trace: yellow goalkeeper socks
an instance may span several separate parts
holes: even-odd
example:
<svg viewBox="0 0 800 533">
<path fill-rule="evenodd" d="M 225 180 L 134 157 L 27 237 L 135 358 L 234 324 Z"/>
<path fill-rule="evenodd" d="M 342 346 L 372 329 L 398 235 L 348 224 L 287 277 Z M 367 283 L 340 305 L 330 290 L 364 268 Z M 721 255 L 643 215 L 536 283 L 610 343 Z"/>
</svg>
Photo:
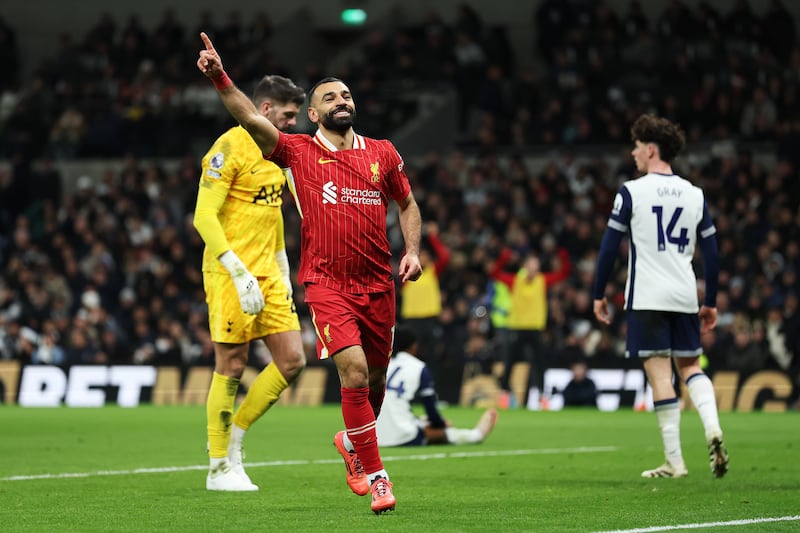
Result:
<svg viewBox="0 0 800 533">
<path fill-rule="evenodd" d="M 246 397 L 234 416 L 233 422 L 242 429 L 247 430 L 277 401 L 282 391 L 288 387 L 288 383 L 274 363 L 270 363 L 256 378 L 249 388 Z"/>
<path fill-rule="evenodd" d="M 219 458 L 226 457 L 230 436 L 230 432 L 236 395 L 240 380 L 222 375 L 214 371 L 207 401 L 207 428 L 210 458 Z"/>
</svg>

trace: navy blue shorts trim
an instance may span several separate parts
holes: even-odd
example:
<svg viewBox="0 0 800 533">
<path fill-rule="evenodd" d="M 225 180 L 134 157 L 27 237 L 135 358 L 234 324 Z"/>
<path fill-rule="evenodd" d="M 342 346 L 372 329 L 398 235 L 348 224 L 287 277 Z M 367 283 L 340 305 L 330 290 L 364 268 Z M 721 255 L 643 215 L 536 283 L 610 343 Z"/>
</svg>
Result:
<svg viewBox="0 0 800 533">
<path fill-rule="evenodd" d="M 642 310 L 629 310 L 626 314 L 627 329 L 626 358 L 644 358 L 652 356 L 697 357 L 702 353 L 699 318 L 696 313 L 682 313 L 662 311 Z"/>
<path fill-rule="evenodd" d="M 422 446 L 426 444 L 425 433 L 421 427 L 418 431 L 417 436 L 413 439 L 402 444 L 402 446 Z"/>
</svg>

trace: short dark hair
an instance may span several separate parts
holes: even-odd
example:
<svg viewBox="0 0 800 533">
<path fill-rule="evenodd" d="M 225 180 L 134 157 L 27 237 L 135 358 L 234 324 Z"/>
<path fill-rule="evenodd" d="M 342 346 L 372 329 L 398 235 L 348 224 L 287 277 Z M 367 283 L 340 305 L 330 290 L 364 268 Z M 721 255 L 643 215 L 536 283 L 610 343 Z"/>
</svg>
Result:
<svg viewBox="0 0 800 533">
<path fill-rule="evenodd" d="M 303 89 L 299 87 L 291 80 L 285 77 L 278 75 L 265 75 L 256 86 L 253 93 L 253 100 L 257 105 L 266 99 L 279 104 L 295 103 L 299 106 L 303 105 L 306 95 Z"/>
<path fill-rule="evenodd" d="M 660 157 L 662 161 L 669 163 L 682 151 L 686 143 L 685 133 L 678 124 L 674 123 L 667 119 L 650 114 L 643 114 L 634 122 L 631 128 L 631 135 L 634 142 L 638 141 L 644 143 L 655 143 L 659 148 Z"/>
<path fill-rule="evenodd" d="M 400 326 L 396 328 L 394 335 L 394 342 L 393 353 L 396 353 L 400 351 L 409 351 L 417 342 L 417 337 L 413 331 L 406 327 Z"/>
<path fill-rule="evenodd" d="M 308 94 L 309 104 L 317 88 L 322 84 L 332 82 L 338 82 L 345 83 L 341 79 L 334 77 L 325 77 L 320 80 L 313 85 Z"/>
</svg>

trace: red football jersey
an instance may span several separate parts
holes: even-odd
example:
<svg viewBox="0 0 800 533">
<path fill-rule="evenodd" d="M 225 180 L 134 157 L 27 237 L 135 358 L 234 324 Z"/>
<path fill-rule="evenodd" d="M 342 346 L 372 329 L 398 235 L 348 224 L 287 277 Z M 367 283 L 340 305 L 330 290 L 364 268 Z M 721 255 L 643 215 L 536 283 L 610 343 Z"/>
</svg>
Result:
<svg viewBox="0 0 800 533">
<path fill-rule="evenodd" d="M 274 151 L 267 158 L 284 168 L 288 168 L 287 177 L 301 217 L 301 261 L 298 280 L 303 283 L 316 283 L 348 293 L 364 293 L 386 291 L 393 285 L 386 220 L 389 200 L 401 201 L 409 195 L 410 187 L 402 159 L 390 141 L 367 138 L 356 134 L 353 149 L 338 150 L 318 131 L 315 136 L 281 133 Z"/>
</svg>

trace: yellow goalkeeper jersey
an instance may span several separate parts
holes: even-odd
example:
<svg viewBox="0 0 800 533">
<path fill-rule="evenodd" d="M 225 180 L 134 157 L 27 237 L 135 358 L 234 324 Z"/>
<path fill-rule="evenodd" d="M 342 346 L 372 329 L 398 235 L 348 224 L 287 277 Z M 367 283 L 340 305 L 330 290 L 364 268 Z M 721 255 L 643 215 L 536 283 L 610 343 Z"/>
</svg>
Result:
<svg viewBox="0 0 800 533">
<path fill-rule="evenodd" d="M 220 136 L 202 159 L 202 172 L 199 185 L 194 224 L 205 243 L 202 268 L 204 272 L 227 272 L 218 260 L 219 255 L 230 249 L 234 251 L 253 275 L 261 277 L 279 273 L 274 253 L 285 248 L 281 208 L 282 202 L 281 194 L 286 181 L 283 170 L 273 163 L 264 159 L 260 150 L 251 137 L 241 126 L 235 126 Z"/>
</svg>

